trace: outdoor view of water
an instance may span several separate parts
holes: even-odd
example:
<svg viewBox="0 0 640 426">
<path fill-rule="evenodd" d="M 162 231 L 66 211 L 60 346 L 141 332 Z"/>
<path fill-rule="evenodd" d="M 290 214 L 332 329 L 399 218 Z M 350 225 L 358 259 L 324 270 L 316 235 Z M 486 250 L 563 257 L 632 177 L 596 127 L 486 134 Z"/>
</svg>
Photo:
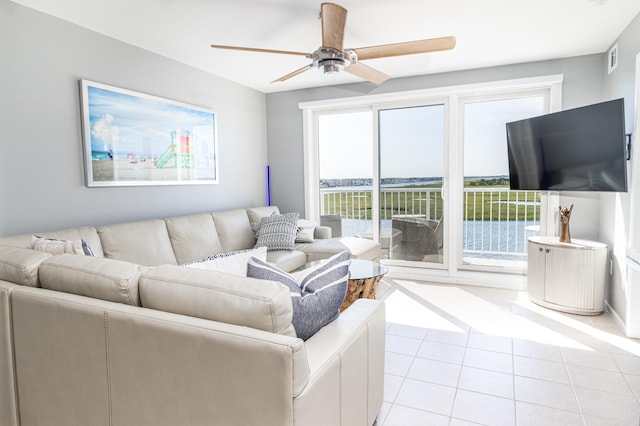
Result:
<svg viewBox="0 0 640 426">
<path fill-rule="evenodd" d="M 539 234 L 540 221 L 464 221 L 463 226 L 463 242 L 464 250 L 497 253 L 511 253 L 526 254 L 527 250 L 527 238 Z"/>
<path fill-rule="evenodd" d="M 463 221 L 463 251 L 471 253 L 476 251 L 478 256 L 488 256 L 493 257 L 506 254 L 527 255 L 527 238 L 539 234 L 540 221 Z M 372 234 L 372 220 L 342 219 L 342 235 L 347 236 Z M 381 225 L 381 235 L 391 235 L 391 220 L 382 220 Z"/>
<path fill-rule="evenodd" d="M 442 183 L 442 178 L 421 178 L 418 180 L 412 180 L 409 182 L 405 181 L 399 182 L 393 182 L 383 183 L 381 186 L 382 189 L 389 188 L 396 188 L 400 187 L 404 188 L 421 187 L 437 183 Z M 372 191 L 373 187 L 370 182 L 365 182 L 361 185 L 337 185 L 333 186 L 329 185 L 325 182 L 321 182 L 321 192 L 330 192 L 333 190 L 341 192 L 366 191 Z"/>
</svg>

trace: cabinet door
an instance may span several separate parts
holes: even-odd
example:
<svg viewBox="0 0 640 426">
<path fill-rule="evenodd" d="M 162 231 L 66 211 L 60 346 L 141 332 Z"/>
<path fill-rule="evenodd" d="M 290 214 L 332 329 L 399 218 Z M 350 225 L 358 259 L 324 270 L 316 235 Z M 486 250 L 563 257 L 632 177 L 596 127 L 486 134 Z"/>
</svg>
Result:
<svg viewBox="0 0 640 426">
<path fill-rule="evenodd" d="M 594 292 L 594 286 L 593 251 L 567 248 L 553 247 L 547 255 L 547 261 L 545 295 L 545 301 L 559 305 L 579 309 L 587 309 L 591 310 L 596 308 L 596 303 Z"/>
<path fill-rule="evenodd" d="M 527 280 L 528 294 L 536 299 L 545 300 L 545 271 L 546 267 L 545 256 L 545 245 L 528 241 L 528 269 Z"/>
</svg>

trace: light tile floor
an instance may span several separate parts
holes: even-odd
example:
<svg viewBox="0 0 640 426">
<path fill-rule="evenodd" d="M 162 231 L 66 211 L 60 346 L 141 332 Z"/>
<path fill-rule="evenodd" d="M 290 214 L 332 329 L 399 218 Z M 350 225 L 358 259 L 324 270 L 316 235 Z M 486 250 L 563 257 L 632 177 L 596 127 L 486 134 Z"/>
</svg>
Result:
<svg viewBox="0 0 640 426">
<path fill-rule="evenodd" d="M 387 323 L 384 402 L 376 426 L 447 425 L 640 425 L 640 340 L 625 338 L 609 313 L 593 316 L 570 315 L 541 307 L 530 302 L 525 292 L 478 287 L 427 283 L 386 278 L 378 286 L 378 298 L 386 302 Z"/>
</svg>

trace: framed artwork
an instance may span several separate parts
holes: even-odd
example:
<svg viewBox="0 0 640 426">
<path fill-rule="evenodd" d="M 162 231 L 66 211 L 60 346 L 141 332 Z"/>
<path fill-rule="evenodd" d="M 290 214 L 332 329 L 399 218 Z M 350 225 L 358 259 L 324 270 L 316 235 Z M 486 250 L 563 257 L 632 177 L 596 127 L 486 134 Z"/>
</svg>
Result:
<svg viewBox="0 0 640 426">
<path fill-rule="evenodd" d="M 162 185 L 218 184 L 218 171 L 216 121 L 215 113 L 207 109 L 86 80 L 80 80 L 83 137 L 86 185 L 90 187 Z"/>
</svg>

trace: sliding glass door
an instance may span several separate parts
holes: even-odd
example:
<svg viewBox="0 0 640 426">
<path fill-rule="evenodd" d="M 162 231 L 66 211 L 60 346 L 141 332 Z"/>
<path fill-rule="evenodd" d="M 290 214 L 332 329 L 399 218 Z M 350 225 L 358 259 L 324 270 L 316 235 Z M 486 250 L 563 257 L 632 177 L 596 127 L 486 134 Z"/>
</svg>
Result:
<svg viewBox="0 0 640 426">
<path fill-rule="evenodd" d="M 461 226 L 462 242 L 458 249 L 458 266 L 467 269 L 506 268 L 525 269 L 527 260 L 527 237 L 538 234 L 540 227 L 540 191 L 510 191 L 507 151 L 506 123 L 543 114 L 548 110 L 548 97 L 543 93 L 533 93 L 525 96 L 491 97 L 473 97 L 462 99 L 463 175 L 462 210 L 463 214 Z"/>
<path fill-rule="evenodd" d="M 411 275 L 420 269 L 430 270 L 426 275 L 441 277 L 470 277 L 469 271 L 524 273 L 526 266 L 527 237 L 546 231 L 552 212 L 545 208 L 547 195 L 538 192 L 510 191 L 505 123 L 543 114 L 559 108 L 559 83 L 553 78 L 550 83 L 535 82 L 535 87 L 524 88 L 517 84 L 511 89 L 481 91 L 473 89 L 448 94 L 439 92 L 432 96 L 388 100 L 383 96 L 373 97 L 373 102 L 325 107 L 323 102 L 302 106 L 305 118 L 305 139 L 312 142 L 305 147 L 307 178 L 311 188 L 306 199 L 307 207 L 321 224 L 332 227 L 333 235 L 375 239 L 381 243 L 381 260 L 388 264 L 412 269 L 402 269 Z"/>
<path fill-rule="evenodd" d="M 443 264 L 445 251 L 443 186 L 445 165 L 445 104 L 434 104 L 378 110 L 380 187 L 380 241 L 384 257 L 394 260 Z"/>
<path fill-rule="evenodd" d="M 542 114 L 548 110 L 548 97 L 543 93 L 459 98 L 458 139 L 447 137 L 447 102 L 389 107 L 374 107 L 368 110 L 332 112 L 318 116 L 319 189 L 321 210 L 320 223 L 331 227 L 335 236 L 353 236 L 363 238 L 378 238 L 382 248 L 381 257 L 396 263 L 437 268 L 448 267 L 449 245 L 454 244 L 455 267 L 461 269 L 523 269 L 526 265 L 527 237 L 538 234 L 540 227 L 540 191 L 510 191 L 505 123 Z M 459 184 L 450 187 L 446 184 L 448 177 Z M 456 213 L 450 217 L 445 213 L 450 209 Z M 448 233 L 447 227 L 453 227 L 453 232 Z"/>
<path fill-rule="evenodd" d="M 332 227 L 332 236 L 354 236 L 373 239 L 372 206 L 374 163 L 373 124 L 372 111 L 352 111 L 322 114 L 318 118 L 318 156 L 320 207 L 320 224 Z"/>
</svg>

